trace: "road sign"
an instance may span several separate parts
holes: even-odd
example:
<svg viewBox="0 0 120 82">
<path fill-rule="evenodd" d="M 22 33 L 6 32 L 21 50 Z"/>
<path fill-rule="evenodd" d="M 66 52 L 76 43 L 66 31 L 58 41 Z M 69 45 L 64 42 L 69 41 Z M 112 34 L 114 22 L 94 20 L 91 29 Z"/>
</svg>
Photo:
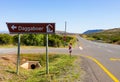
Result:
<svg viewBox="0 0 120 82">
<path fill-rule="evenodd" d="M 17 70 L 16 71 L 19 76 L 19 71 L 20 57 L 20 34 L 23 33 L 21 34 L 28 33 L 45 33 L 46 35 L 46 74 L 49 74 L 49 65 L 48 50 L 48 34 L 52 34 L 55 33 L 55 23 L 6 23 L 8 27 L 10 33 L 13 34 L 18 34 L 18 48 L 17 63 Z"/>
<path fill-rule="evenodd" d="M 72 43 L 69 44 L 69 50 L 70 56 L 71 58 L 72 48 Z"/>
<path fill-rule="evenodd" d="M 28 33 L 43 33 L 50 34 L 55 33 L 55 23 L 6 23 L 8 27 L 10 33 L 12 34 L 16 34 L 20 33 L 18 34 L 23 33 L 21 34 Z"/>
<path fill-rule="evenodd" d="M 71 55 L 72 51 L 72 43 L 70 43 L 69 48 L 69 52 Z"/>
</svg>

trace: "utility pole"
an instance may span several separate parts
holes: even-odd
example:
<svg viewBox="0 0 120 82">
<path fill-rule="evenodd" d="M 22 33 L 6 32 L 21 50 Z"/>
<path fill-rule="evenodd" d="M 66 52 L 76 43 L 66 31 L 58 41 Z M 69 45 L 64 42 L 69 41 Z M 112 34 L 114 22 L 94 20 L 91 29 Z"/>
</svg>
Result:
<svg viewBox="0 0 120 82">
<path fill-rule="evenodd" d="M 66 35 L 67 23 L 65 20 L 65 35 Z"/>
<path fill-rule="evenodd" d="M 66 32 L 67 26 L 67 22 L 65 20 L 65 29 L 64 40 L 64 48 L 66 45 Z"/>
</svg>

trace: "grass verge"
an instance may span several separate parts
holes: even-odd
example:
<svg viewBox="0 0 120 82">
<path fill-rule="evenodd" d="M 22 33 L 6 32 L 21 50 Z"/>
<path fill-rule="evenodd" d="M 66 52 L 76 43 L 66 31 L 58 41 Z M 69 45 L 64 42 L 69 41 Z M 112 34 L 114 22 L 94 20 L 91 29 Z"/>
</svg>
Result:
<svg viewBox="0 0 120 82">
<path fill-rule="evenodd" d="M 0 70 L 1 72 L 0 76 L 3 76 L 0 79 L 0 81 L 7 82 L 17 82 L 15 81 L 20 82 L 62 82 L 60 81 L 65 82 L 74 82 L 74 81 L 79 79 L 80 75 L 80 71 L 82 70 L 78 70 L 78 68 L 80 69 L 78 64 L 75 63 L 75 62 L 78 58 L 76 56 L 70 57 L 69 55 L 61 54 L 63 55 L 59 54 L 61 55 L 55 54 L 50 54 L 49 57 L 49 72 L 48 76 L 46 73 L 45 60 L 45 54 L 21 54 L 21 62 L 23 59 L 28 60 L 33 60 L 31 61 L 35 60 L 39 61 L 42 66 L 41 68 L 33 69 L 35 70 L 30 69 L 28 70 L 21 68 L 20 69 L 20 75 L 17 75 L 15 74 L 16 70 L 16 65 L 14 64 L 9 63 L 9 65 L 8 66 L 3 68 L 3 70 Z"/>
</svg>

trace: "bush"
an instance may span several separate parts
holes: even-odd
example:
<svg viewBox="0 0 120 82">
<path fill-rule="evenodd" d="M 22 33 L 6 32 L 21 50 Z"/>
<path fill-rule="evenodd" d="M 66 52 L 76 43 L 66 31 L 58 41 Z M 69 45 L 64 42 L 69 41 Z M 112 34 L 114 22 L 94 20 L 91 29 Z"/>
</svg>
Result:
<svg viewBox="0 0 120 82">
<path fill-rule="evenodd" d="M 44 34 L 21 34 L 20 37 L 21 41 L 21 45 L 32 46 L 46 46 L 46 35 Z M 54 34 L 52 35 L 48 35 L 48 45 L 52 47 L 59 47 L 64 46 L 64 44 L 63 35 L 58 35 Z M 1 34 L 0 37 L 0 44 L 10 44 L 17 45 L 18 43 L 18 35 L 16 35 L 12 36 L 8 34 Z M 75 43 L 76 39 L 75 37 L 71 36 L 66 36 L 66 44 L 69 44 L 71 41 L 71 43 Z"/>
<path fill-rule="evenodd" d="M 36 46 L 43 46 L 44 45 L 44 41 L 43 37 L 44 39 L 43 34 L 24 34 L 22 35 L 21 36 L 21 43 L 22 45 L 33 46 L 33 45 Z M 18 42 L 18 35 L 14 35 L 16 36 L 13 36 L 13 41 L 14 43 L 12 44 L 17 44 Z"/>
<path fill-rule="evenodd" d="M 21 41 L 23 45 L 27 45 L 34 46 L 32 45 L 37 46 L 43 46 L 43 35 L 41 34 L 25 34 L 21 36 Z"/>
<path fill-rule="evenodd" d="M 0 34 L 0 45 L 3 45 L 12 44 L 12 36 L 11 36 L 8 34 Z"/>
<path fill-rule="evenodd" d="M 18 35 L 14 35 L 13 38 L 13 45 L 17 45 L 18 41 Z"/>
</svg>

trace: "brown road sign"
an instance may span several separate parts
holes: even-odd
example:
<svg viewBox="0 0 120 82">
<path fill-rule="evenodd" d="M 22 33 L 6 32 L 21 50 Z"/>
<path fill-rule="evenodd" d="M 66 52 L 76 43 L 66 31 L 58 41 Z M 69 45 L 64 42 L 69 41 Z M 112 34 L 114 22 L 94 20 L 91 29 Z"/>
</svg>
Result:
<svg viewBox="0 0 120 82">
<path fill-rule="evenodd" d="M 55 23 L 6 23 L 8 27 L 10 34 L 14 34 L 23 33 L 42 33 L 51 34 L 55 33 Z"/>
</svg>

